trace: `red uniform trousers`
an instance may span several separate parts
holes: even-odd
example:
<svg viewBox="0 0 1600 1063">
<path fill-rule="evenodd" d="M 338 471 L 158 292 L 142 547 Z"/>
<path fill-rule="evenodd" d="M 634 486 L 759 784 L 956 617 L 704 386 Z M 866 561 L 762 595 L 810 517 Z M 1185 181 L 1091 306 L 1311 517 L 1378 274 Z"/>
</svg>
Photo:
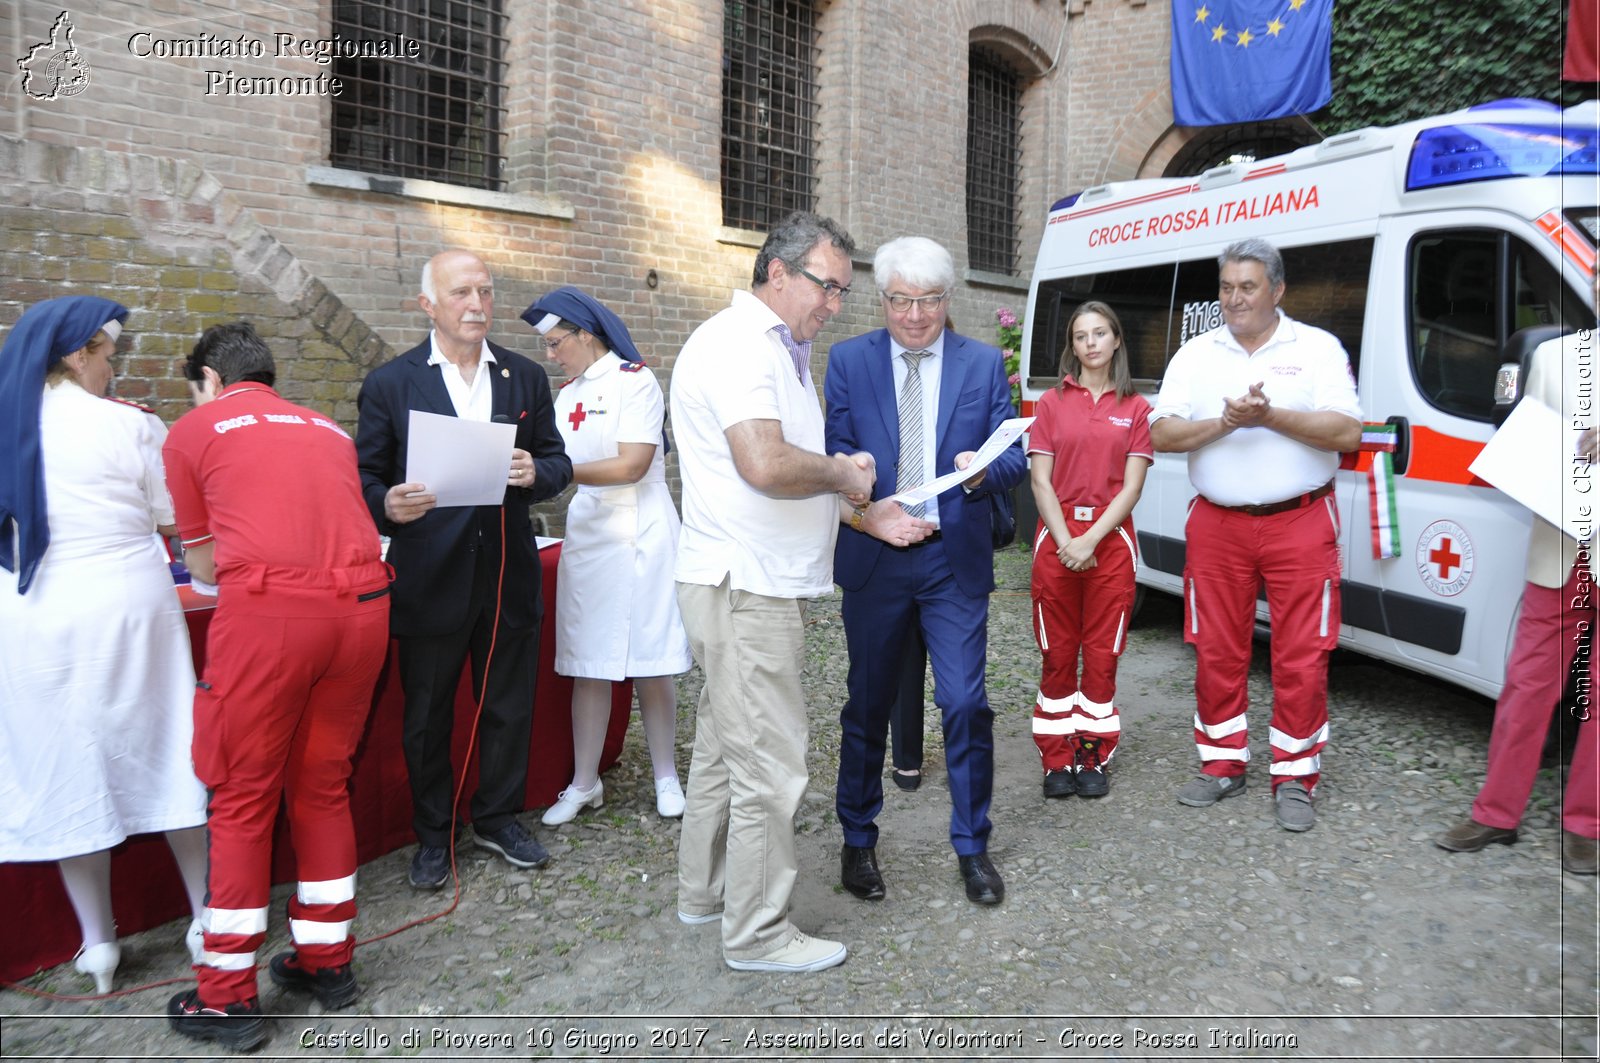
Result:
<svg viewBox="0 0 1600 1063">
<path fill-rule="evenodd" d="M 1339 519 L 1331 494 L 1293 510 L 1257 517 L 1195 498 L 1186 524 L 1185 639 L 1197 649 L 1195 738 L 1205 774 L 1226 778 L 1243 774 L 1250 756 L 1246 726 L 1247 688 L 1258 587 L 1264 581 L 1272 626 L 1271 657 L 1273 704 L 1270 730 L 1272 788 L 1293 777 L 1313 791 L 1320 777 L 1320 753 L 1328 740 L 1327 655 L 1337 644 L 1340 615 L 1338 543 Z"/>
<path fill-rule="evenodd" d="M 1059 560 L 1055 544 L 1041 520 L 1035 537 L 1031 586 L 1034 634 L 1042 656 L 1042 673 L 1031 725 L 1045 772 L 1100 767 L 1112 758 L 1120 735 L 1120 716 L 1114 704 L 1117 660 L 1123 650 L 1134 598 L 1136 549 L 1131 518 L 1096 546 L 1096 566 L 1080 573 L 1067 569 Z M 1067 519 L 1068 532 L 1076 537 L 1088 529 L 1093 522 Z"/>
<path fill-rule="evenodd" d="M 374 686 L 388 650 L 388 597 L 359 598 L 387 589 L 388 571 L 381 564 L 359 570 L 315 573 L 321 587 L 225 582 L 208 638 L 205 676 L 195 699 L 194 757 L 197 774 L 210 790 L 208 809 L 209 870 L 203 958 L 196 968 L 201 1002 L 212 1009 L 256 998 L 256 951 L 265 939 L 271 883 L 272 837 L 280 800 L 285 802 L 296 859 L 298 890 L 288 903 L 289 928 L 303 967 L 312 970 L 351 962 L 356 848 L 348 791 L 352 757 L 365 729 Z"/>
<path fill-rule="evenodd" d="M 1559 703 L 1581 632 L 1592 630 L 1596 614 L 1595 587 L 1581 558 L 1559 590 L 1527 583 L 1502 693 L 1497 703 L 1488 752 L 1487 777 L 1472 807 L 1472 819 L 1489 826 L 1512 830 L 1519 825 L 1538 770 L 1554 707 Z M 1563 829 L 1588 838 L 1600 838 L 1600 732 L 1595 721 L 1595 652 L 1590 650 L 1588 696 L 1576 706 L 1581 719 L 1565 718 L 1563 727 L 1579 726 L 1579 736 L 1567 777 L 1563 811 Z"/>
</svg>

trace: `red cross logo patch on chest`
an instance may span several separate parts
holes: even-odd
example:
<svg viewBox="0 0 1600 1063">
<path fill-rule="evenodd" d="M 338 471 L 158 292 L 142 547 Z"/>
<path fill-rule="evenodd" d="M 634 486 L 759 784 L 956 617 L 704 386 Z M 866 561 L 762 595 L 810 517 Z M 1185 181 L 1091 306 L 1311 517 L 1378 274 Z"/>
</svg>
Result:
<svg viewBox="0 0 1600 1063">
<path fill-rule="evenodd" d="M 579 402 L 567 418 L 572 427 L 573 431 L 579 430 L 587 415 L 581 402 Z"/>
</svg>

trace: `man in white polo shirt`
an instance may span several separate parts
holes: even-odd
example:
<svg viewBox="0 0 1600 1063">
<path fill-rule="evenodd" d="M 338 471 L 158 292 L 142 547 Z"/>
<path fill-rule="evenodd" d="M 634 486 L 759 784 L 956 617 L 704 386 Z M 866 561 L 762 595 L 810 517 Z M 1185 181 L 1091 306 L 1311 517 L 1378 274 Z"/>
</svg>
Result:
<svg viewBox="0 0 1600 1063">
<path fill-rule="evenodd" d="M 1332 490 L 1339 452 L 1357 449 L 1361 434 L 1360 409 L 1346 351 L 1332 334 L 1290 319 L 1277 308 L 1285 289 L 1282 258 L 1271 244 L 1255 238 L 1231 244 L 1219 257 L 1219 297 L 1224 324 L 1189 341 L 1174 354 L 1150 418 L 1155 450 L 1187 453 L 1190 479 L 1198 493 L 1186 524 L 1185 638 L 1197 648 L 1195 736 L 1203 773 L 1178 791 L 1179 802 L 1201 808 L 1243 791 L 1249 752 L 1246 727 L 1247 687 L 1258 585 L 1264 582 L 1272 623 L 1271 775 L 1278 823 L 1289 831 L 1307 831 L 1314 823 L 1313 795 L 1320 776 L 1320 753 L 1327 740 L 1327 654 L 1336 646 L 1340 619 L 1338 539 L 1339 521 Z"/>
<path fill-rule="evenodd" d="M 754 261 L 752 292 L 735 292 L 730 306 L 697 328 L 680 353 L 671 381 L 671 419 L 680 454 L 683 524 L 675 573 L 685 630 L 706 678 L 699 705 L 679 854 L 679 919 L 688 924 L 721 921 L 724 959 L 733 969 L 784 972 L 821 970 L 844 962 L 844 945 L 803 935 L 788 919 L 789 899 L 798 872 L 792 822 L 806 787 L 807 713 L 801 686 L 804 601 L 832 589 L 832 555 L 844 500 L 864 505 L 875 478 L 870 455 L 825 455 L 824 424 L 810 372 L 810 343 L 841 305 L 851 286 L 853 241 L 833 220 L 797 211 L 774 227 Z M 899 511 L 874 531 L 903 544 L 923 538 L 932 527 Z"/>
</svg>

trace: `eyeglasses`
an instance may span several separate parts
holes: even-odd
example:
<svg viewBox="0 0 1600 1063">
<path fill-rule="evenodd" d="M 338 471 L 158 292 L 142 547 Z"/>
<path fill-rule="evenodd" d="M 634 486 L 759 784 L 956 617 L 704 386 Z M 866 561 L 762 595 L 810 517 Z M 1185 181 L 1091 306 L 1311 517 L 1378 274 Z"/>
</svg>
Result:
<svg viewBox="0 0 1600 1063">
<path fill-rule="evenodd" d="M 543 338 L 542 343 L 542 350 L 546 353 L 553 353 L 561 343 L 575 334 L 575 331 L 566 331 L 558 338 L 552 340 L 547 337 Z"/>
<path fill-rule="evenodd" d="M 838 299 L 841 303 L 851 294 L 851 287 L 847 285 L 842 286 L 830 280 L 824 280 L 811 273 L 803 267 L 796 265 L 795 270 L 803 276 L 819 286 L 822 290 L 826 299 Z"/>
<path fill-rule="evenodd" d="M 904 313 L 910 310 L 913 305 L 920 307 L 924 312 L 934 312 L 949 296 L 949 292 L 941 292 L 920 297 L 914 297 L 901 294 L 891 294 L 884 291 L 883 297 L 891 309 L 897 313 Z"/>
</svg>

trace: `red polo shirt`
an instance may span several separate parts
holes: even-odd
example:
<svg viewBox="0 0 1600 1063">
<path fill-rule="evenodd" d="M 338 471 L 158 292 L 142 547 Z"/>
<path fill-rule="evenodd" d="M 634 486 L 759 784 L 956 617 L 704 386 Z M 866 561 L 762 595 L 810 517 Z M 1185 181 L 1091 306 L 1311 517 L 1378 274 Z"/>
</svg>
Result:
<svg viewBox="0 0 1600 1063">
<path fill-rule="evenodd" d="M 379 561 L 379 535 L 362 498 L 354 442 L 334 420 L 316 411 L 287 402 L 262 383 L 241 383 L 226 388 L 218 398 L 189 412 L 174 424 L 163 449 L 168 486 L 185 546 L 216 540 L 215 561 L 219 583 L 265 569 L 292 584 L 298 571 L 332 593 L 331 572 L 369 567 Z"/>
<path fill-rule="evenodd" d="M 1091 506 L 1097 509 L 1108 504 L 1123 487 L 1127 457 L 1135 455 L 1154 461 L 1149 425 L 1150 403 L 1139 393 L 1122 398 L 1112 389 L 1096 400 L 1069 375 L 1064 384 L 1042 395 L 1035 407 L 1036 420 L 1030 428 L 1028 452 L 1053 455 L 1054 461 L 1051 480 L 1056 496 L 1066 506 Z"/>
</svg>

